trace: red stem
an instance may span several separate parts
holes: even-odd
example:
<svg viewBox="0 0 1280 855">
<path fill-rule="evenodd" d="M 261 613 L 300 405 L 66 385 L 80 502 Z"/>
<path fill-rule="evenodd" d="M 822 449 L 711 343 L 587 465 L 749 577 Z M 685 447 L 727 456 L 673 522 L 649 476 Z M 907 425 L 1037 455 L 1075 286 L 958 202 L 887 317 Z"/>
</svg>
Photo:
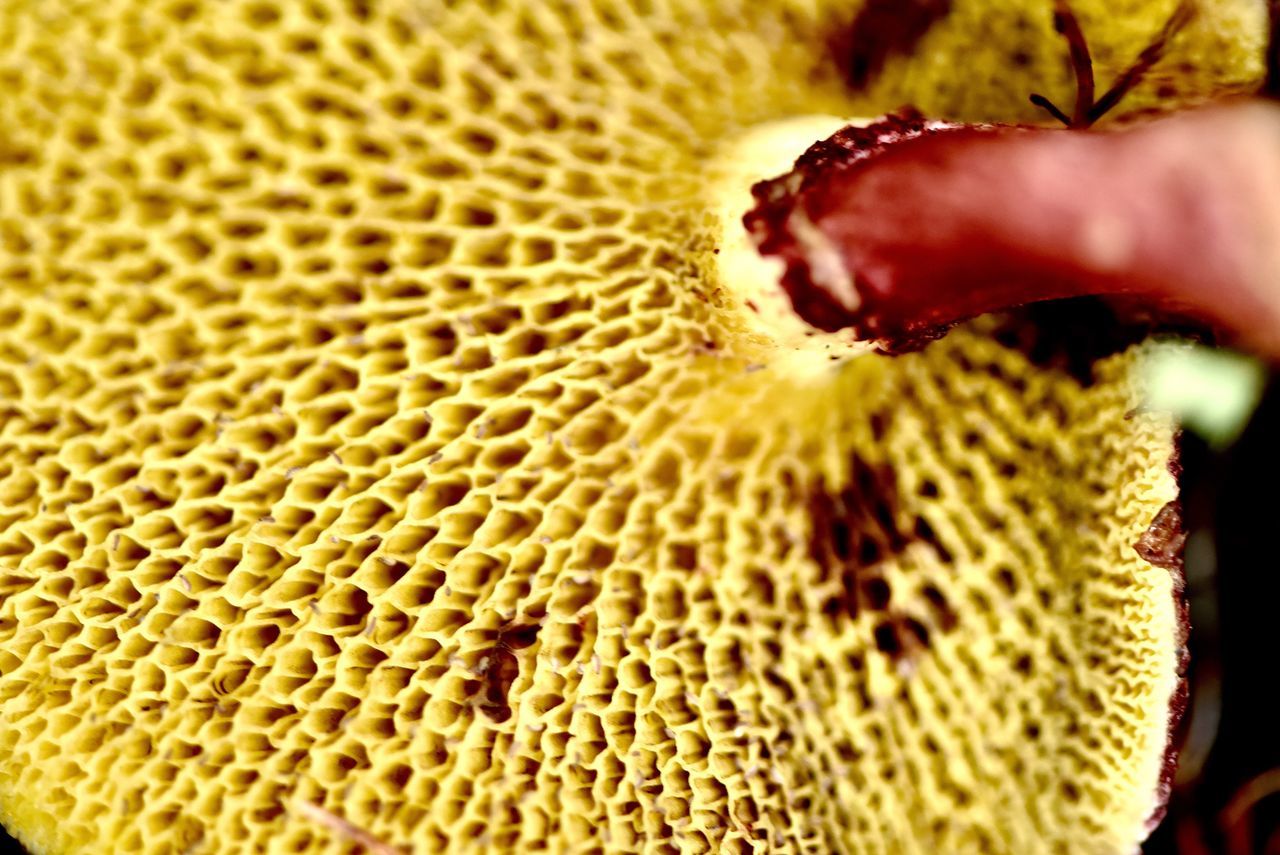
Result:
<svg viewBox="0 0 1280 855">
<path fill-rule="evenodd" d="M 950 324 L 979 314 L 1043 300 L 1082 295 L 1119 295 L 1237 330 L 1246 343 L 1280 358 L 1280 105 L 1244 103 L 1186 112 L 1121 131 L 1091 132 L 1002 127 L 926 126 L 917 118 L 897 118 L 814 147 L 791 175 L 757 186 L 758 206 L 745 220 L 762 251 L 787 261 L 786 287 L 799 314 L 821 329 L 851 328 L 889 350 L 907 349 L 942 333 Z"/>
</svg>

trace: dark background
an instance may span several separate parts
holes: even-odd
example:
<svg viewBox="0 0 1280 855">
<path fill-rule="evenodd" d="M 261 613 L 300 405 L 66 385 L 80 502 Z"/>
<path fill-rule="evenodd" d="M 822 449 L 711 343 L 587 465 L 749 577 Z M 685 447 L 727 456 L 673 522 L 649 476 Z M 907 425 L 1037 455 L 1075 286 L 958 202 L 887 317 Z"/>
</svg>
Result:
<svg viewBox="0 0 1280 855">
<path fill-rule="evenodd" d="M 1179 734 L 1183 754 L 1167 818 L 1143 850 L 1148 855 L 1254 855 L 1280 855 L 1280 714 L 1277 657 L 1280 653 L 1280 508 L 1280 444 L 1280 385 L 1274 376 L 1263 401 L 1241 440 L 1225 455 L 1213 455 L 1194 437 L 1184 436 L 1182 445 L 1184 510 L 1191 533 L 1187 553 L 1188 598 L 1191 606 L 1191 703 Z"/>
<path fill-rule="evenodd" d="M 1214 456 L 1193 441 L 1184 444 L 1184 496 L 1190 494 L 1192 523 L 1211 533 L 1217 555 L 1197 566 L 1196 549 L 1188 558 L 1188 593 L 1192 608 L 1192 704 L 1181 734 L 1189 761 L 1181 764 L 1167 818 L 1144 849 L 1145 855 L 1280 855 L 1280 718 L 1277 714 L 1276 658 L 1280 651 L 1280 571 L 1277 560 L 1280 523 L 1276 490 L 1280 483 L 1280 382 L 1274 372 L 1266 396 L 1244 436 L 1225 457 Z M 1280 100 L 1280 0 L 1268 0 L 1270 31 L 1263 96 Z M 1194 734 L 1196 720 L 1204 722 L 1210 737 Z M 1203 764 L 1196 759 L 1207 751 Z"/>
</svg>

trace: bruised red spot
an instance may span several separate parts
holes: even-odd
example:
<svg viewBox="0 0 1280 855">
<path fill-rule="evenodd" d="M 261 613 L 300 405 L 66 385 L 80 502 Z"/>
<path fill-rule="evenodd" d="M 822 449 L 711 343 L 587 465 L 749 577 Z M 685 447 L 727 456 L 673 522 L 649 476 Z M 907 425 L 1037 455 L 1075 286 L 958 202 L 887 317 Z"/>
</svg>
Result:
<svg viewBox="0 0 1280 855">
<path fill-rule="evenodd" d="M 831 41 L 831 49 L 847 83 L 854 89 L 861 90 L 870 85 L 892 56 L 909 54 L 935 23 L 950 13 L 954 0 L 868 0 L 849 26 L 840 29 Z"/>
</svg>

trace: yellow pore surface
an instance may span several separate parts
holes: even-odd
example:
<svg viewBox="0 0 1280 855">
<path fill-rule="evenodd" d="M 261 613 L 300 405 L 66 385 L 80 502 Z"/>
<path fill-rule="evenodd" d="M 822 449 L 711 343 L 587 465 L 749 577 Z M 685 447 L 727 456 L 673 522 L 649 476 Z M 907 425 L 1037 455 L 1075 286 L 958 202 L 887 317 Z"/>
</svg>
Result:
<svg viewBox="0 0 1280 855">
<path fill-rule="evenodd" d="M 933 91 L 902 62 L 886 72 L 902 86 L 858 103 L 844 91 L 822 47 L 849 4 L 792 2 L 404 0 L 7 0 L 0 16 L 0 820 L 36 853 L 354 852 L 356 843 L 296 805 L 318 805 L 391 845 L 415 852 L 1099 852 L 1131 850 L 1154 806 L 1178 651 L 1171 578 L 1131 546 L 1173 494 L 1168 422 L 1133 410 L 1132 352 L 1100 363 L 1093 386 L 1033 363 L 978 323 L 911 357 L 862 356 L 794 369 L 717 272 L 719 153 L 753 125 L 806 112 L 866 115 Z M 974 77 L 987 104 L 1034 87 L 1061 98 L 1066 73 L 1042 3 L 961 2 L 944 35 L 958 45 L 979 6 L 1011 34 L 1034 32 L 1035 61 L 1056 69 L 1048 86 L 1020 73 Z M 1179 41 L 1188 90 L 1261 69 L 1243 23 L 1225 52 L 1210 15 Z M 1155 5 L 1091 37 L 1127 62 L 1167 11 Z"/>
</svg>

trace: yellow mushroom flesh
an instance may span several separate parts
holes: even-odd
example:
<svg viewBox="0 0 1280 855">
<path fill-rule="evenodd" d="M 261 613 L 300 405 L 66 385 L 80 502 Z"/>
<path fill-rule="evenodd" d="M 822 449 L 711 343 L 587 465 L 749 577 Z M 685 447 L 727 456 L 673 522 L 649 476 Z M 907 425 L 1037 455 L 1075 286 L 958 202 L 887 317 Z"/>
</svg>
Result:
<svg viewBox="0 0 1280 855">
<path fill-rule="evenodd" d="M 984 319 L 915 355 L 829 359 L 754 316 L 714 250 L 726 242 L 726 155 L 751 130 L 799 115 L 872 115 L 896 104 L 851 99 L 820 49 L 845 4 L 793 2 L 618 4 L 107 0 L 90 4 L 29 0 L 0 7 L 0 606 L 0 821 L 35 852 L 338 851 L 344 827 L 414 851 L 928 851 L 1131 851 L 1155 807 L 1178 657 L 1173 580 L 1132 548 L 1175 492 L 1170 421 L 1134 410 L 1136 349 L 1098 363 L 1088 388 L 1000 343 Z M 967 111 L 997 88 L 984 83 L 956 102 Z M 991 3 L 957 4 L 954 29 Z"/>
</svg>

